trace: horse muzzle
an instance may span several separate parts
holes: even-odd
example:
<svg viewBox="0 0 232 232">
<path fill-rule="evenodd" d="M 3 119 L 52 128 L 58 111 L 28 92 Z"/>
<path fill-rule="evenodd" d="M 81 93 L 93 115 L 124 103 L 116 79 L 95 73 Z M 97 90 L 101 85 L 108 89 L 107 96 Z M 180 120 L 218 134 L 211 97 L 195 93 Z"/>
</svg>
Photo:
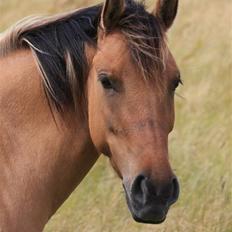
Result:
<svg viewBox="0 0 232 232">
<path fill-rule="evenodd" d="M 177 201 L 179 194 L 179 186 L 178 181 L 176 177 L 171 178 L 169 181 L 164 184 L 159 183 L 156 184 L 147 177 L 143 175 L 138 175 L 135 179 L 132 184 L 124 183 L 123 185 L 125 190 L 127 202 L 128 206 L 135 221 L 142 223 L 159 224 L 163 222 L 166 218 L 169 207 Z"/>
</svg>

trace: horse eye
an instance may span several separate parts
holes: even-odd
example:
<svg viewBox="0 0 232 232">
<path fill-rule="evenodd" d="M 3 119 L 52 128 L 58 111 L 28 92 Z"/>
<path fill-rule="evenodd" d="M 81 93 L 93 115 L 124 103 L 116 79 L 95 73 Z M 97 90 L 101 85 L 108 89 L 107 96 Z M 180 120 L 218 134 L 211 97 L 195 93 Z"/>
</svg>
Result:
<svg viewBox="0 0 232 232">
<path fill-rule="evenodd" d="M 178 87 L 181 83 L 182 84 L 184 83 L 180 80 L 182 79 L 177 79 L 173 81 L 173 91 L 175 91 Z"/>
<path fill-rule="evenodd" d="M 102 76 L 104 77 L 100 77 L 100 81 L 104 89 L 113 89 L 113 84 L 111 80 L 106 76 Z"/>
</svg>

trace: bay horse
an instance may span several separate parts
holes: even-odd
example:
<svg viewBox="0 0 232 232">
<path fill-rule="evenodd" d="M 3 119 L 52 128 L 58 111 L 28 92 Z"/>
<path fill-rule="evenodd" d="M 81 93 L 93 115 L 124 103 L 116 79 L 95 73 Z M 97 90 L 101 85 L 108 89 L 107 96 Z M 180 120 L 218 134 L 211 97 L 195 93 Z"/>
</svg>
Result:
<svg viewBox="0 0 232 232">
<path fill-rule="evenodd" d="M 166 33 L 171 26 L 176 16 L 179 0 L 159 0 L 153 12 L 149 13 L 143 4 L 130 0 L 107 0 L 101 4 L 54 16 L 41 18 L 27 18 L 8 29 L 0 38 L 0 231 L 42 231 L 46 223 L 82 180 L 97 160 L 100 154 L 106 155 L 110 160 L 114 169 L 122 180 L 128 206 L 134 219 L 138 222 L 156 224 L 164 221 L 170 206 L 177 201 L 179 193 L 178 181 L 171 168 L 168 156 L 168 134 L 172 131 L 174 123 L 174 93 L 181 80 L 179 71 L 174 58 L 167 46 Z"/>
</svg>

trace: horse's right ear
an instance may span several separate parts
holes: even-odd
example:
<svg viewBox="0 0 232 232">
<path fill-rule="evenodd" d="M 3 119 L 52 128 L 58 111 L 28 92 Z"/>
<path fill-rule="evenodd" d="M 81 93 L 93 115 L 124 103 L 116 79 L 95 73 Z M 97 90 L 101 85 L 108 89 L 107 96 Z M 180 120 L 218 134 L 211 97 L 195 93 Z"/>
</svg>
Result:
<svg viewBox="0 0 232 232">
<path fill-rule="evenodd" d="M 103 31 L 104 32 L 106 33 L 112 30 L 117 24 L 121 17 L 124 12 L 125 8 L 125 0 L 105 0 L 105 2 L 102 9 L 101 15 L 101 19 L 100 26 Z"/>
</svg>

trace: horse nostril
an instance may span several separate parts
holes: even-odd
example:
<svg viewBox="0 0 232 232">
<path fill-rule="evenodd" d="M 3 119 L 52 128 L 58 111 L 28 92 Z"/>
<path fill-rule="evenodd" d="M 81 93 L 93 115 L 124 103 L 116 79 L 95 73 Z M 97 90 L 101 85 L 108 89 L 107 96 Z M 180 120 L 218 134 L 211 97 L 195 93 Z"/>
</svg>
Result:
<svg viewBox="0 0 232 232">
<path fill-rule="evenodd" d="M 146 190 L 146 179 L 147 179 L 146 177 L 142 175 L 138 175 L 135 179 L 132 185 L 131 190 L 131 194 L 133 198 L 133 200 L 134 200 L 139 203 L 139 202 L 142 203 L 144 202 L 144 197 Z"/>
<path fill-rule="evenodd" d="M 160 190 L 159 197 L 164 201 L 162 202 L 166 202 L 169 205 L 171 205 L 177 201 L 179 194 L 179 186 L 178 181 L 176 177 L 173 177 L 170 182 L 167 184 L 163 186 L 159 186 L 161 187 L 161 192 Z"/>
<path fill-rule="evenodd" d="M 155 185 L 149 178 L 149 177 L 142 175 L 138 175 L 135 179 L 132 185 L 131 190 L 131 199 L 137 203 L 142 205 L 146 205 L 147 203 L 152 202 L 158 198 L 159 198 L 159 191 L 158 186 Z"/>
<path fill-rule="evenodd" d="M 170 200 L 170 204 L 172 204 L 176 202 L 179 196 L 179 185 L 178 180 L 175 176 L 172 181 L 173 191 L 172 196 Z"/>
</svg>

